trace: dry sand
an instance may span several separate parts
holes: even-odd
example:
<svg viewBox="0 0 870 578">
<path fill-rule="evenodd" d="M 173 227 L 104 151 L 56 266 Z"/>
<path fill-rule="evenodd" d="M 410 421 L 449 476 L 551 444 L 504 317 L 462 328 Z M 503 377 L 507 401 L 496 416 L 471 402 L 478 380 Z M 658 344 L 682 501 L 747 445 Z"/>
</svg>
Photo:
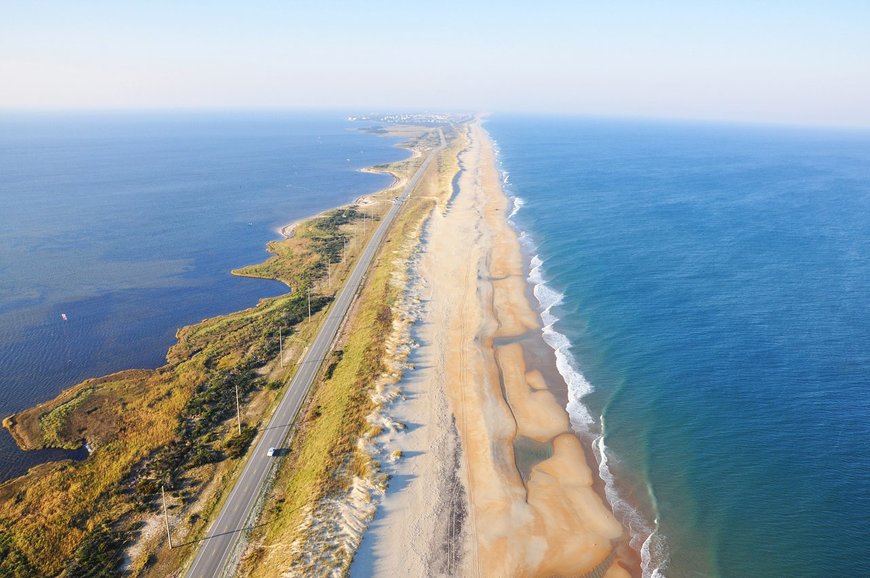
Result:
<svg viewBox="0 0 870 578">
<path fill-rule="evenodd" d="M 462 516 L 465 499 L 461 478 L 459 441 L 443 386 L 444 378 L 443 355 L 433 344 L 442 340 L 438 325 L 431 322 L 430 288 L 417 276 L 419 294 L 423 302 L 421 318 L 411 336 L 418 345 L 409 359 L 415 370 L 408 371 L 398 385 L 402 397 L 384 410 L 390 418 L 406 426 L 403 430 L 384 434 L 390 439 L 384 440 L 390 451 L 401 451 L 401 457 L 395 463 L 385 464 L 384 468 L 391 476 L 390 484 L 382 503 L 364 538 L 351 567 L 350 577 L 365 578 L 371 576 L 434 576 L 455 575 L 458 561 L 462 559 Z"/>
<path fill-rule="evenodd" d="M 396 439 L 408 456 L 396 465 L 391 489 L 355 561 L 354 573 L 387 576 L 581 576 L 618 578 L 630 576 L 617 550 L 626 534 L 592 484 L 596 481 L 579 440 L 570 429 L 567 412 L 553 393 L 565 388 L 564 382 L 548 383 L 545 377 L 556 373 L 529 366 L 527 350 L 540 335 L 540 318 L 529 303 L 522 256 L 517 235 L 507 220 L 508 200 L 502 189 L 491 142 L 478 121 L 469 128 L 469 145 L 463 152 L 459 191 L 448 210 L 435 212 L 430 219 L 420 272 L 426 281 L 426 318 L 419 329 L 421 367 L 407 379 L 408 400 L 395 406 L 405 421 L 419 426 Z"/>
</svg>

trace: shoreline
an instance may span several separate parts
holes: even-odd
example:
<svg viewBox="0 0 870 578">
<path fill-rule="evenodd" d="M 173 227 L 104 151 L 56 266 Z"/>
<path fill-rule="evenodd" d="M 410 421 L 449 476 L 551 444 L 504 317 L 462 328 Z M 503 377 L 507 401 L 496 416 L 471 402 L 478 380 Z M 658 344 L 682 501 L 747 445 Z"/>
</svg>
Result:
<svg viewBox="0 0 870 578">
<path fill-rule="evenodd" d="M 410 145 L 407 138 L 415 132 L 412 127 L 403 127 L 402 131 L 398 129 L 382 133 L 369 133 L 375 136 L 398 137 L 405 137 L 406 139 L 394 144 L 393 147 L 406 150 L 410 155 L 406 158 L 390 163 L 368 166 L 357 169 L 357 172 L 368 174 L 380 174 L 390 176 L 393 180 L 389 183 L 372 192 L 358 196 L 351 202 L 325 209 L 316 215 L 312 215 L 290 222 L 273 230 L 284 240 L 292 238 L 298 226 L 306 221 L 317 218 L 328 212 L 353 206 L 365 208 L 377 203 L 372 199 L 386 191 L 403 187 L 408 177 L 404 174 L 400 174 L 395 170 L 394 166 L 401 163 L 406 163 L 419 158 L 423 154 L 418 150 Z"/>
<path fill-rule="evenodd" d="M 495 163 L 499 177 L 498 187 L 508 203 L 504 220 L 517 238 L 517 249 L 522 259 L 525 299 L 542 322 L 538 332 L 522 339 L 524 354 L 530 368 L 541 372 L 547 383 L 553 384 L 549 389 L 568 415 L 570 426 L 569 431 L 579 440 L 586 462 L 592 470 L 592 480 L 591 487 L 611 514 L 616 515 L 615 505 L 610 502 L 611 486 L 619 482 L 602 478 L 599 456 L 598 439 L 589 428 L 593 420 L 579 398 L 585 393 L 576 391 L 573 382 L 579 379 L 585 387 L 591 387 L 576 365 L 576 361 L 571 354 L 563 351 L 563 347 L 571 345 L 567 337 L 552 327 L 558 319 L 549 312 L 552 307 L 561 303 L 564 296 L 553 289 L 548 283 L 541 270 L 543 264 L 529 233 L 518 226 L 513 218 L 524 207 L 525 199 L 509 192 L 509 174 L 500 163 L 498 145 L 483 128 L 493 148 Z M 633 545 L 635 534 L 630 527 L 623 526 L 623 535 L 613 552 L 616 558 L 633 577 L 643 575 L 642 552 Z M 633 508 L 630 504 L 620 504 L 620 513 L 624 507 Z"/>
<path fill-rule="evenodd" d="M 518 495 L 525 494 L 523 502 L 512 496 L 512 508 L 527 506 L 535 521 L 526 527 L 528 539 L 547 541 L 537 550 L 527 549 L 525 559 L 516 560 L 533 574 L 601 573 L 605 576 L 623 576 L 628 574 L 617 559 L 619 546 L 624 540 L 624 530 L 615 519 L 606 502 L 594 489 L 595 476 L 585 456 L 584 447 L 570 426 L 568 413 L 556 395 L 567 390 L 564 380 L 556 380 L 552 370 L 555 366 L 553 354 L 545 349 L 540 315 L 528 300 L 529 286 L 518 233 L 508 219 L 510 200 L 503 190 L 503 178 L 497 169 L 495 153 L 491 138 L 482 127 L 477 126 L 481 149 L 479 166 L 485 202 L 491 206 L 484 209 L 483 220 L 490 230 L 492 242 L 483 272 L 489 273 L 479 284 L 486 297 L 488 324 L 481 332 L 481 350 L 492 357 L 488 369 L 488 379 L 500 383 L 508 415 L 514 419 L 515 431 L 502 438 L 512 444 L 513 459 L 522 479 L 506 475 Z M 510 553 L 496 544 L 492 545 L 493 563 Z M 574 528 L 567 542 L 563 525 Z M 505 540 L 508 544 L 515 537 L 509 536 Z"/>
<path fill-rule="evenodd" d="M 654 566 L 650 560 L 649 549 L 654 539 L 662 540 L 656 525 L 649 521 L 653 516 L 630 498 L 631 491 L 622 479 L 616 477 L 610 469 L 607 458 L 601 459 L 604 450 L 602 430 L 583 403 L 582 398 L 592 387 L 579 367 L 576 359 L 570 351 L 572 345 L 568 336 L 552 327 L 560 320 L 551 313 L 550 309 L 562 303 L 563 295 L 551 286 L 541 269 L 543 262 L 537 247 L 532 243 L 523 243 L 522 251 L 527 273 L 527 297 L 541 315 L 546 317 L 545 326 L 540 335 L 540 346 L 552 360 L 548 367 L 556 377 L 566 383 L 580 381 L 579 392 L 567 385 L 560 398 L 570 417 L 572 429 L 582 443 L 587 462 L 595 469 L 593 488 L 606 503 L 628 533 L 620 552 L 634 576 L 661 576 L 659 568 Z M 538 296 L 536 289 L 547 293 L 548 300 Z M 513 225 L 516 230 L 526 232 Z"/>
<path fill-rule="evenodd" d="M 572 344 L 569 337 L 553 326 L 560 321 L 550 310 L 562 304 L 565 295 L 552 286 L 546 276 L 546 266 L 531 231 L 522 229 L 513 219 L 526 203 L 524 198 L 508 190 L 509 183 L 508 174 L 498 158 L 500 151 L 497 142 L 493 139 L 499 173 L 503 176 L 503 191 L 513 203 L 507 220 L 519 237 L 527 284 L 526 295 L 528 301 L 542 318 L 543 326 L 537 343 L 530 344 L 530 349 L 543 350 L 549 359 L 539 368 L 546 374 L 548 370 L 557 382 L 562 381 L 567 387 L 553 392 L 568 412 L 572 429 L 581 441 L 587 462 L 595 468 L 593 487 L 628 532 L 619 552 L 633 576 L 661 576 L 660 570 L 650 558 L 650 548 L 667 548 L 655 522 L 649 522 L 656 517 L 630 498 L 631 490 L 610 469 L 605 452 L 602 430 L 582 401 L 582 397 L 591 391 L 593 386 L 588 382 L 571 350 Z"/>
<path fill-rule="evenodd" d="M 446 191 L 449 204 L 429 216 L 420 268 L 426 283 L 426 310 L 418 332 L 425 363 L 408 384 L 412 395 L 426 399 L 444 392 L 460 443 L 455 454 L 458 466 L 452 469 L 443 445 L 431 442 L 450 429 L 427 408 L 414 409 L 415 400 L 400 403 L 399 412 L 428 432 L 412 432 L 404 443 L 421 447 L 411 464 L 401 464 L 395 469 L 403 481 L 387 498 L 364 539 L 363 566 L 379 575 L 426 574 L 493 575 L 590 575 L 618 578 L 639 575 L 636 558 L 627 547 L 627 533 L 608 507 L 592 451 L 572 429 L 566 407 L 568 388 L 556 366 L 555 353 L 543 339 L 540 311 L 532 305 L 527 263 L 515 228 L 508 219 L 510 199 L 502 189 L 503 177 L 497 169 L 493 143 L 479 121 L 465 125 L 466 145 L 457 152 L 458 191 Z M 443 519 L 443 479 L 453 470 L 461 480 L 460 518 L 445 535 L 437 523 Z M 426 469 L 433 459 L 441 462 L 439 470 Z"/>
<path fill-rule="evenodd" d="M 519 236 L 525 276 L 527 282 L 526 297 L 538 315 L 542 317 L 543 326 L 539 334 L 530 340 L 527 355 L 542 355 L 546 360 L 539 359 L 536 363 L 549 382 L 551 377 L 556 382 L 565 383 L 565 388 L 557 388 L 552 392 L 568 413 L 572 430 L 581 442 L 587 463 L 591 465 L 594 471 L 592 487 L 627 530 L 626 540 L 619 547 L 619 554 L 632 576 L 645 576 L 647 565 L 644 550 L 655 531 L 650 525 L 639 506 L 628 499 L 620 480 L 615 478 L 601 458 L 600 433 L 594 420 L 581 400 L 591 386 L 577 365 L 577 360 L 570 352 L 571 343 L 568 337 L 552 326 L 560 320 L 549 311 L 554 307 L 561 304 L 564 296 L 550 285 L 542 268 L 544 263 L 530 232 L 520 228 L 512 219 L 525 204 L 525 200 L 505 190 L 507 197 L 515 202 L 507 221 Z M 582 381 L 582 391 L 574 391 L 569 382 Z"/>
</svg>

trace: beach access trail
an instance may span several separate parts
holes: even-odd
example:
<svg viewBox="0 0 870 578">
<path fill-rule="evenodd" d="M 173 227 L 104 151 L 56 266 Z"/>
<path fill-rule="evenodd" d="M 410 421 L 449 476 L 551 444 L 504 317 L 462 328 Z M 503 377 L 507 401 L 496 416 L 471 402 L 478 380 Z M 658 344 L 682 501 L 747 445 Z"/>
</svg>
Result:
<svg viewBox="0 0 870 578">
<path fill-rule="evenodd" d="M 289 384 L 283 397 L 246 463 L 234 487 L 204 539 L 186 575 L 190 578 L 210 578 L 232 573 L 243 545 L 240 537 L 250 526 L 256 514 L 256 508 L 277 458 L 267 455 L 268 448 L 282 446 L 319 370 L 321 363 L 331 348 L 337 333 L 385 236 L 397 214 L 434 158 L 445 146 L 444 134 L 440 133 L 441 145 L 432 150 L 406 185 L 402 193 L 384 216 L 354 268 L 346 283 L 332 305 L 317 336 L 300 363 L 298 371 Z"/>
<path fill-rule="evenodd" d="M 567 386 L 527 363 L 526 348 L 540 342 L 540 318 L 529 302 L 522 255 L 517 234 L 506 218 L 510 204 L 502 189 L 492 143 L 478 120 L 468 125 L 467 146 L 459 156 L 463 170 L 458 180 L 459 189 L 447 209 L 434 211 L 429 221 L 419 271 L 426 284 L 427 311 L 418 333 L 426 362 L 416 371 L 411 384 L 412 401 L 405 406 L 403 418 L 423 424 L 415 433 L 418 445 L 432 444 L 397 469 L 404 481 L 400 492 L 389 492 L 368 544 L 361 552 L 374 575 L 541 576 L 577 576 L 623 578 L 630 576 L 619 554 L 625 532 L 593 485 L 594 478 L 579 438 L 571 431 L 567 412 L 552 392 Z M 438 409 L 439 393 L 446 396 L 453 420 L 444 420 Z M 453 423 L 461 444 L 455 466 L 450 456 Z M 462 481 L 461 506 L 453 503 L 452 473 Z"/>
</svg>

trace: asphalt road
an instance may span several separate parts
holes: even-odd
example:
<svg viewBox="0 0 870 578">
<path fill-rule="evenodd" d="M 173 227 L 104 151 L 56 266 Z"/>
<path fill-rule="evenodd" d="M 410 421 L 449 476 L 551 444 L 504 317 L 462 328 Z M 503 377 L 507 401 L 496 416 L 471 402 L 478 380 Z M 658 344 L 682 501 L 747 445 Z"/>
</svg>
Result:
<svg viewBox="0 0 870 578">
<path fill-rule="evenodd" d="M 308 393 L 323 360 L 327 354 L 373 259 L 387 232 L 401 207 L 415 188 L 434 157 L 445 145 L 443 132 L 439 129 L 441 144 L 437 149 L 431 151 L 404 189 L 397 202 L 390 207 L 359 259 L 345 285 L 336 298 L 317 336 L 300 363 L 299 368 L 243 469 L 242 473 L 207 535 L 200 543 L 200 549 L 186 575 L 190 578 L 214 578 L 231 569 L 226 568 L 247 524 L 253 523 L 249 518 L 272 468 L 278 459 L 267 455 L 268 448 L 283 446 L 299 410 Z"/>
</svg>

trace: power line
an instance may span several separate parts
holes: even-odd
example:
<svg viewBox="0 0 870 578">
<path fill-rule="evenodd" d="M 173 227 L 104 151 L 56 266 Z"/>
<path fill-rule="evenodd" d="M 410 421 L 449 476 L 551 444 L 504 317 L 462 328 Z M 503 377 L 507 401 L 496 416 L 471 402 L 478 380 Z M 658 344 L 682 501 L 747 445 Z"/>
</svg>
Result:
<svg viewBox="0 0 870 578">
<path fill-rule="evenodd" d="M 173 547 L 167 510 L 164 486 L 161 484 L 161 490 L 164 516 L 169 546 L 171 550 Z"/>
</svg>

